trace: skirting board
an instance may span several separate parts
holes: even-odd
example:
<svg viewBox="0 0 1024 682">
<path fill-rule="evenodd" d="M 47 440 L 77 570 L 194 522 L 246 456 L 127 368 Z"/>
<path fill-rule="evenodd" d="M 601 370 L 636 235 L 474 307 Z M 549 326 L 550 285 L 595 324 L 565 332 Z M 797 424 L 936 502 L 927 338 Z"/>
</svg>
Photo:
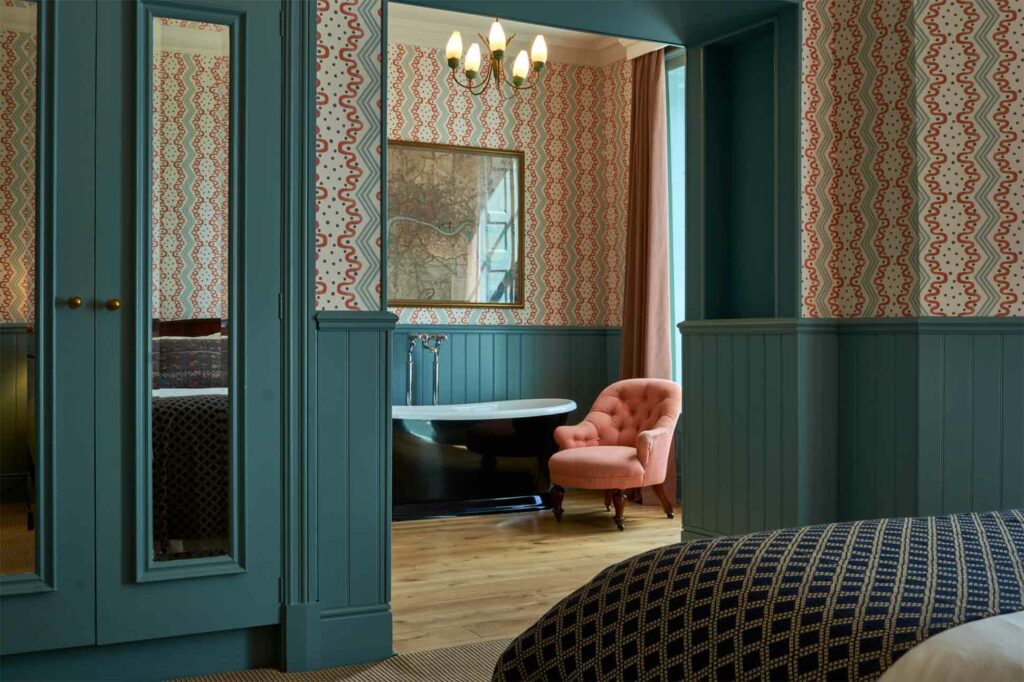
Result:
<svg viewBox="0 0 1024 682">
<path fill-rule="evenodd" d="M 275 626 L 227 631 L 104 646 L 94 646 L 0 657 L 0 667 L 5 682 L 17 680 L 162 680 L 170 678 L 273 666 L 277 665 L 279 650 L 279 628 Z"/>
</svg>

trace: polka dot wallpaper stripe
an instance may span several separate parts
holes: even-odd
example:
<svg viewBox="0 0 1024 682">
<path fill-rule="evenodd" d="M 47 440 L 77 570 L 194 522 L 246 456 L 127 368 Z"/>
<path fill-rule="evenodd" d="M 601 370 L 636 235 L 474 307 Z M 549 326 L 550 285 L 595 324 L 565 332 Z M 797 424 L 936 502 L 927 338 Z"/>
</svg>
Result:
<svg viewBox="0 0 1024 682">
<path fill-rule="evenodd" d="M 1024 144 L 1024 57 L 1024 2 L 1020 0 L 805 0 L 803 16 L 802 152 L 802 207 L 803 315 L 809 317 L 1024 316 Z"/>
</svg>

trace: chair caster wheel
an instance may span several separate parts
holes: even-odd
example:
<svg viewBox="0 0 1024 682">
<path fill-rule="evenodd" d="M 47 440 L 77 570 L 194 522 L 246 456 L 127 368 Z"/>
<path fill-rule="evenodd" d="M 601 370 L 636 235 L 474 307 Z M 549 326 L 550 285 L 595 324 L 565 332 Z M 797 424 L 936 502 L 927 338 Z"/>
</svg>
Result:
<svg viewBox="0 0 1024 682">
<path fill-rule="evenodd" d="M 674 518 L 674 516 L 673 512 L 666 512 L 667 518 L 672 519 Z"/>
</svg>

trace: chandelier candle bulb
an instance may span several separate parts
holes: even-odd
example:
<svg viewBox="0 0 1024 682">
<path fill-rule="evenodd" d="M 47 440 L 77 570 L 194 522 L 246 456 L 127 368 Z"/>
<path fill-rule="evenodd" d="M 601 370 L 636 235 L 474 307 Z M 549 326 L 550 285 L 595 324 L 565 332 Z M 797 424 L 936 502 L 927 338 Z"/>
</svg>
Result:
<svg viewBox="0 0 1024 682">
<path fill-rule="evenodd" d="M 507 41 L 504 31 L 499 22 L 496 19 L 491 26 L 488 40 L 489 48 L 493 59 L 500 59 L 503 57 Z"/>
<path fill-rule="evenodd" d="M 475 42 L 471 44 L 465 56 L 465 70 L 467 78 L 471 80 L 475 79 L 479 71 L 481 60 L 481 54 L 479 45 Z"/>
<path fill-rule="evenodd" d="M 543 36 L 538 34 L 533 42 L 531 50 L 531 60 L 536 71 L 543 70 L 547 60 L 547 47 Z"/>
<path fill-rule="evenodd" d="M 518 54 L 514 63 L 512 72 L 513 74 L 513 84 L 517 87 L 521 86 L 525 81 L 529 70 L 529 58 L 525 50 L 521 50 Z"/>
<path fill-rule="evenodd" d="M 461 34 L 457 29 L 452 34 L 448 41 L 446 49 L 446 56 L 449 67 L 453 69 L 457 68 L 462 57 L 463 48 Z"/>
</svg>

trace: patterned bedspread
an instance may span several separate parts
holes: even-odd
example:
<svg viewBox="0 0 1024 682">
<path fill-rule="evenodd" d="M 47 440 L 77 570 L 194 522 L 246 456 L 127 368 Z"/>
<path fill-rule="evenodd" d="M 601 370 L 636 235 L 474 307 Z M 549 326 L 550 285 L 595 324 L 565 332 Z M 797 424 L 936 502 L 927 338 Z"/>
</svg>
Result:
<svg viewBox="0 0 1024 682">
<path fill-rule="evenodd" d="M 225 395 L 193 395 L 178 397 L 153 398 L 152 440 L 153 444 L 153 526 L 155 551 L 158 559 L 176 559 L 222 555 L 229 549 L 227 540 L 230 535 L 230 492 L 229 397 Z"/>
<path fill-rule="evenodd" d="M 610 567 L 554 607 L 510 645 L 496 665 L 494 680 L 875 679 L 903 654 L 928 637 L 965 622 L 1024 609 L 1024 511 L 840 523 L 693 541 L 651 551 Z"/>
</svg>

